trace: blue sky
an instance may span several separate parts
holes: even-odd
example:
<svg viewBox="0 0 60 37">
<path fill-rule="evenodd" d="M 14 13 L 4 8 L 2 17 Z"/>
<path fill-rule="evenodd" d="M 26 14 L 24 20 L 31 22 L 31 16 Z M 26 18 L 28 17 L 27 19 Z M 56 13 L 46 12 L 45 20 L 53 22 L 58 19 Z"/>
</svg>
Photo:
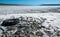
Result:
<svg viewBox="0 0 60 37">
<path fill-rule="evenodd" d="M 46 4 L 60 4 L 60 0 L 0 0 L 0 3 L 4 3 L 13 4 L 23 4 L 34 5 Z"/>
</svg>

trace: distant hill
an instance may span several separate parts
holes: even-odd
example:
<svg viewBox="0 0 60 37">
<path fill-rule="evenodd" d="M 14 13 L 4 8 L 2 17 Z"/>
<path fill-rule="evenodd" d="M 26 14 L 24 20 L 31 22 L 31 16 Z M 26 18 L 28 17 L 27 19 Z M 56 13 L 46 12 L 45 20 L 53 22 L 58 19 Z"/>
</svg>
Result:
<svg viewBox="0 0 60 37">
<path fill-rule="evenodd" d="M 0 6 L 27 6 L 29 5 L 21 4 L 8 4 L 0 3 Z"/>
<path fill-rule="evenodd" d="M 60 6 L 60 4 L 42 4 L 39 6 Z"/>
</svg>

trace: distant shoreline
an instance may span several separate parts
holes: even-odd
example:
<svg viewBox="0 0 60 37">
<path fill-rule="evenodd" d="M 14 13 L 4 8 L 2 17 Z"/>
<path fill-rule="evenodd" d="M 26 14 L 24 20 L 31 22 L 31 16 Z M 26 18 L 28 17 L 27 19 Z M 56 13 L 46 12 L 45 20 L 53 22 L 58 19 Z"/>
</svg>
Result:
<svg viewBox="0 0 60 37">
<path fill-rule="evenodd" d="M 37 5 L 33 5 L 21 4 L 12 4 L 0 3 L 0 6 L 60 6 L 60 4 L 45 4 Z"/>
<path fill-rule="evenodd" d="M 21 4 L 8 4 L 0 3 L 0 6 L 27 6 L 29 5 Z"/>
</svg>

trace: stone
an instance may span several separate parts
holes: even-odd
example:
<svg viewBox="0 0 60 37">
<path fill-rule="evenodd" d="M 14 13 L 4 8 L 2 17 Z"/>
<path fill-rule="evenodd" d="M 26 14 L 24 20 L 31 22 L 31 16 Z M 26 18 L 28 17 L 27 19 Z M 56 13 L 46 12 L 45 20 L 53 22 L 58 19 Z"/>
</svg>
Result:
<svg viewBox="0 0 60 37">
<path fill-rule="evenodd" d="M 19 23 L 19 19 L 15 18 L 17 19 L 8 19 L 4 20 L 2 24 L 0 25 L 5 26 L 10 26 L 15 25 Z"/>
</svg>

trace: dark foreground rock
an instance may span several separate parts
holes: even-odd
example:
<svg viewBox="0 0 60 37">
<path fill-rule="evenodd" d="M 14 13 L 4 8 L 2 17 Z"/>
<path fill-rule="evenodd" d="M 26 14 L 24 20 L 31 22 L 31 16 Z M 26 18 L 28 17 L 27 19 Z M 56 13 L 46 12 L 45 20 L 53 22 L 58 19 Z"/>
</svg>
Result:
<svg viewBox="0 0 60 37">
<path fill-rule="evenodd" d="M 5 19 L 1 25 L 4 26 L 10 26 L 15 25 L 19 23 L 19 19 L 6 19 L 6 21 Z"/>
</svg>

